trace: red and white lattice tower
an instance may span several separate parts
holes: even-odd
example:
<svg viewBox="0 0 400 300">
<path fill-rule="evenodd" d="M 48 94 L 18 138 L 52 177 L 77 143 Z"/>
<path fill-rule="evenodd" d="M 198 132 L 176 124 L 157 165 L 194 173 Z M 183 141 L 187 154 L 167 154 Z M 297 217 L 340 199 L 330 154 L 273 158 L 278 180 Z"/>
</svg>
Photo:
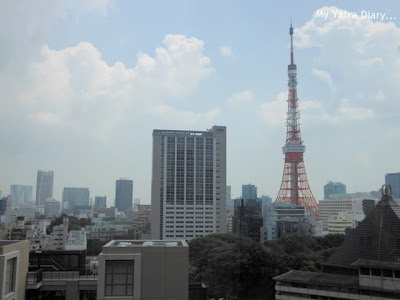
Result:
<svg viewBox="0 0 400 300">
<path fill-rule="evenodd" d="M 288 109 L 286 121 L 287 130 L 286 143 L 282 149 L 285 156 L 285 162 L 280 190 L 275 202 L 284 202 L 298 205 L 306 207 L 307 211 L 311 212 L 318 217 L 318 205 L 312 193 L 308 183 L 304 162 L 305 145 L 301 139 L 300 122 L 299 123 L 300 115 L 298 107 L 297 88 L 297 68 L 294 63 L 293 48 L 293 28 L 291 24 L 290 28 L 291 46 L 290 58 L 291 62 L 288 68 L 288 85 L 289 89 L 288 96 Z"/>
</svg>

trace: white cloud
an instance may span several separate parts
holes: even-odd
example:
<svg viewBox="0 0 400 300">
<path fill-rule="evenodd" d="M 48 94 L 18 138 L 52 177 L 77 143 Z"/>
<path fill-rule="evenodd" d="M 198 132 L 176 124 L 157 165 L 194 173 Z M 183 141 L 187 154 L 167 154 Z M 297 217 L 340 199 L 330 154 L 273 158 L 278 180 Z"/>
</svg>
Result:
<svg viewBox="0 0 400 300">
<path fill-rule="evenodd" d="M 224 46 L 220 47 L 220 54 L 223 56 L 227 57 L 231 57 L 233 56 L 233 52 L 231 47 L 227 46 Z"/>
<path fill-rule="evenodd" d="M 312 73 L 323 81 L 325 81 L 328 85 L 331 91 L 333 92 L 335 91 L 335 87 L 333 81 L 329 72 L 315 68 L 313 68 Z"/>
<path fill-rule="evenodd" d="M 210 124 L 210 123 L 214 122 L 217 117 L 220 113 L 220 109 L 216 108 L 209 111 L 205 113 L 196 113 L 189 111 L 179 111 L 172 107 L 165 104 L 161 104 L 148 107 L 148 114 L 152 115 L 155 117 L 160 118 L 164 120 L 178 123 L 183 124 L 187 126 L 192 126 L 197 123 L 205 121 Z"/>
<path fill-rule="evenodd" d="M 385 100 L 385 96 L 382 90 L 380 89 L 379 89 L 376 95 L 376 100 L 380 102 L 383 102 Z"/>
<path fill-rule="evenodd" d="M 286 117 L 287 105 L 287 92 L 282 92 L 277 95 L 276 100 L 270 102 L 266 102 L 261 104 L 258 112 L 263 121 L 268 125 L 280 125 L 284 124 L 284 121 Z"/>
<path fill-rule="evenodd" d="M 60 122 L 60 117 L 57 115 L 53 113 L 49 112 L 40 112 L 38 113 L 29 115 L 29 117 L 33 119 L 38 121 L 40 123 L 44 124 L 48 124 L 52 125 L 56 124 Z"/>
<path fill-rule="evenodd" d="M 233 94 L 228 100 L 228 102 L 233 103 L 246 103 L 251 102 L 254 96 L 252 92 L 248 90 L 246 90 L 241 92 Z"/>
</svg>

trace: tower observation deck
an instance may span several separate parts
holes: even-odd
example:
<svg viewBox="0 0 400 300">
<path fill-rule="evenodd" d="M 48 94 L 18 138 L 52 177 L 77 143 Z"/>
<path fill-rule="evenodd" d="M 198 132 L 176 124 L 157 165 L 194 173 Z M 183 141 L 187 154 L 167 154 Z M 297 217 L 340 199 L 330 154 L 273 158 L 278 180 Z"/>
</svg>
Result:
<svg viewBox="0 0 400 300">
<path fill-rule="evenodd" d="M 287 132 L 286 137 L 286 142 L 282 149 L 285 156 L 285 161 L 281 185 L 278 195 L 275 202 L 284 202 L 307 207 L 305 209 L 318 217 L 318 204 L 315 199 L 309 186 L 304 163 L 304 157 L 305 147 L 301 138 L 300 121 L 300 113 L 298 108 L 297 87 L 297 67 L 294 63 L 293 42 L 293 28 L 291 24 L 290 29 L 290 63 L 288 66 L 288 109 L 286 121 Z"/>
</svg>

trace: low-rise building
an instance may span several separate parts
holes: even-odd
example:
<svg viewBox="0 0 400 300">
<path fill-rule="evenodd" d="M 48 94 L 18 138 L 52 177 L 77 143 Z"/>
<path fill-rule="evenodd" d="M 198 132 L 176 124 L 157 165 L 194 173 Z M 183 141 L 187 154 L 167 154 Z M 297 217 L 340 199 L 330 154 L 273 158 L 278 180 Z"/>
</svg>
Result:
<svg viewBox="0 0 400 300">
<path fill-rule="evenodd" d="M 25 299 L 25 293 L 29 259 L 29 241 L 0 241 L 0 299 L 7 300 L 21 300 Z"/>
<path fill-rule="evenodd" d="M 98 239 L 102 241 L 109 241 L 114 239 L 118 239 L 118 238 L 127 234 L 129 230 L 125 229 L 122 225 L 113 225 L 106 224 L 102 225 L 94 225 L 86 226 L 86 233 L 87 239 Z"/>
<path fill-rule="evenodd" d="M 188 244 L 184 241 L 167 241 L 169 240 L 157 241 L 117 240 L 119 241 L 112 241 L 103 246 L 103 252 L 98 256 L 99 262 L 98 273 L 97 300 L 114 299 L 162 299 L 187 300 L 189 295 L 189 283 L 188 279 L 189 271 L 189 251 Z"/>
</svg>

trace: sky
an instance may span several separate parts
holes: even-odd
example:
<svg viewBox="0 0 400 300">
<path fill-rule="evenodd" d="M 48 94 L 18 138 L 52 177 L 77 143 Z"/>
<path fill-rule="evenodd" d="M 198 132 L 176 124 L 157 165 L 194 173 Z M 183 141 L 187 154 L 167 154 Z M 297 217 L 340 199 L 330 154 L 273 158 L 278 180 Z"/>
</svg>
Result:
<svg viewBox="0 0 400 300">
<path fill-rule="evenodd" d="M 323 186 L 329 181 L 339 181 L 347 185 L 347 192 L 366 192 L 380 189 L 386 173 L 399 172 L 400 124 L 400 1 L 304 1 L 170 0 L 128 1 L 110 0 L 10 1 L 0 1 L 0 189 L 4 195 L 9 193 L 11 184 L 33 185 L 35 191 L 37 170 L 54 170 L 54 198 L 61 201 L 63 187 L 89 187 L 92 197 L 106 194 L 108 205 L 114 205 L 115 181 L 121 177 L 127 177 L 134 180 L 134 197 L 140 197 L 142 203 L 151 203 L 152 129 L 206 130 L 215 125 L 227 125 L 227 183 L 232 186 L 232 198 L 241 196 L 241 184 L 255 184 L 258 188 L 258 195 L 268 195 L 275 200 L 281 183 L 284 161 L 282 150 L 286 135 L 287 66 L 289 62 L 289 27 L 292 20 L 294 31 L 294 57 L 298 70 L 298 91 L 302 137 L 306 150 L 304 157 L 309 184 L 316 199 L 323 199 Z"/>
</svg>

